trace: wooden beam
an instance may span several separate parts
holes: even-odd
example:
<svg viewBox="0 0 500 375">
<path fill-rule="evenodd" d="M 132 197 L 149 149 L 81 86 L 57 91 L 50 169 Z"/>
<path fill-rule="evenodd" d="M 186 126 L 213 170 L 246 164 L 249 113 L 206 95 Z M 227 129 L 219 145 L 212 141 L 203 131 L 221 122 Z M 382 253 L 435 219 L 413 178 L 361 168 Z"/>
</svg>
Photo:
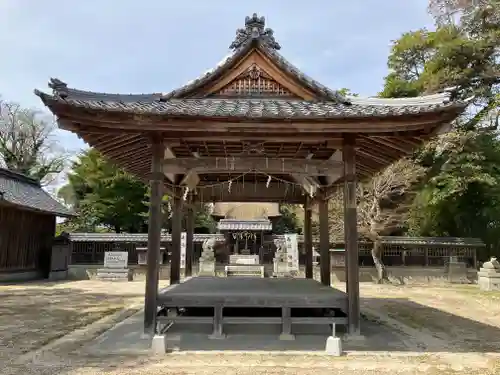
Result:
<svg viewBox="0 0 500 375">
<path fill-rule="evenodd" d="M 318 202 L 319 206 L 319 215 L 320 237 L 320 270 L 321 282 L 323 285 L 330 286 L 331 284 L 331 276 L 330 253 L 329 228 L 328 205 L 328 200 L 323 199 Z"/>
<path fill-rule="evenodd" d="M 161 162 L 163 158 L 164 148 L 161 139 L 155 138 L 152 142 L 151 179 L 150 183 L 151 189 L 150 205 L 149 210 L 147 263 L 144 318 L 144 332 L 152 336 L 156 330 L 157 299 L 159 276 L 159 267 L 162 217 L 161 205 L 163 194 L 163 176 L 161 170 Z"/>
<path fill-rule="evenodd" d="M 180 248 L 181 244 L 182 218 L 183 214 L 182 207 L 182 198 L 174 197 L 173 201 L 172 226 L 171 242 L 172 246 L 170 262 L 170 285 L 177 284 L 180 282 Z"/>
<path fill-rule="evenodd" d="M 185 276 L 187 277 L 192 275 L 192 268 L 194 252 L 194 243 L 193 241 L 195 225 L 195 210 L 194 205 L 187 206 L 186 230 L 186 249 L 185 272 Z M 189 202 L 192 203 L 192 201 Z"/>
<path fill-rule="evenodd" d="M 240 182 L 232 184 L 230 192 L 227 183 L 203 188 L 200 186 L 196 189 L 197 199 L 204 202 L 214 202 L 218 201 L 223 202 L 278 202 L 300 204 L 304 202 L 304 197 L 302 189 L 299 185 L 282 183 L 280 182 L 272 181 L 268 187 L 263 183 Z"/>
<path fill-rule="evenodd" d="M 314 275 L 313 274 L 313 266 L 312 259 L 313 255 L 312 244 L 312 203 L 310 198 L 306 197 L 304 205 L 304 237 L 305 259 L 305 277 L 308 279 L 312 279 Z"/>
<path fill-rule="evenodd" d="M 343 155 L 344 165 L 344 217 L 345 243 L 347 270 L 348 317 L 348 324 L 349 334 L 358 335 L 360 332 L 360 308 L 359 285 L 359 258 L 357 225 L 356 174 L 355 161 L 356 163 L 355 137 L 351 135 L 346 135 L 344 139 Z"/>
<path fill-rule="evenodd" d="M 271 130 L 289 131 L 292 127 L 296 132 L 315 133 L 330 132 L 335 131 L 341 133 L 384 133 L 403 132 L 426 129 L 436 127 L 440 124 L 455 118 L 456 114 L 452 112 L 431 113 L 402 116 L 392 116 L 360 118 L 336 118 L 325 121 L 298 120 L 294 121 L 287 119 L 269 119 L 263 120 L 259 118 L 194 118 L 185 120 L 164 118 L 167 116 L 141 115 L 124 112 L 111 114 L 107 112 L 85 108 L 85 112 L 78 110 L 72 111 L 70 106 L 68 112 L 63 108 L 54 108 L 57 116 L 74 123 L 70 125 L 65 122 L 63 126 L 71 127 L 74 132 L 74 126 L 81 127 L 79 124 L 117 130 L 119 129 L 135 131 L 139 130 L 146 131 L 208 132 L 236 132 L 240 134 L 246 132 L 250 133 L 257 132 L 265 133 Z"/>
<path fill-rule="evenodd" d="M 184 158 L 168 159 L 164 161 L 163 166 L 164 173 L 185 173 L 192 171 L 203 174 L 212 174 L 234 172 L 239 173 L 243 173 L 254 170 L 260 172 L 271 174 L 294 174 L 309 175 L 313 176 L 318 175 L 325 175 L 339 171 L 342 167 L 342 162 L 323 160 L 310 160 L 285 158 L 245 157 L 202 157 L 198 158 Z"/>
</svg>

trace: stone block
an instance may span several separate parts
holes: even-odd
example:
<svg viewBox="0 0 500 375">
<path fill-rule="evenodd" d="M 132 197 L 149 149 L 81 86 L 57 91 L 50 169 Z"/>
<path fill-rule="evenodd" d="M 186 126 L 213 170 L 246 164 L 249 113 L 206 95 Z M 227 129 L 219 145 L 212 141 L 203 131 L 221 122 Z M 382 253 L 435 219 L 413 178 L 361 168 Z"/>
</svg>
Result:
<svg viewBox="0 0 500 375">
<path fill-rule="evenodd" d="M 342 349 L 342 342 L 340 338 L 338 337 L 329 336 L 326 341 L 326 345 L 325 350 L 326 354 L 333 356 L 341 356 L 343 352 Z"/>
<path fill-rule="evenodd" d="M 485 262 L 478 272 L 478 283 L 480 290 L 487 291 L 496 291 L 500 290 L 500 265 L 496 258 L 492 257 L 489 262 Z"/>
<path fill-rule="evenodd" d="M 108 268 L 102 268 L 97 270 L 96 279 L 100 280 L 111 281 L 129 281 L 130 277 L 129 278 L 130 273 L 128 268 L 122 269 L 124 268 L 114 268 L 116 269 Z"/>
<path fill-rule="evenodd" d="M 151 352 L 156 355 L 158 355 L 165 354 L 167 350 L 166 340 L 166 336 L 164 335 L 154 335 L 152 341 L 151 348 Z"/>
<path fill-rule="evenodd" d="M 208 261 L 210 262 L 204 261 L 200 261 L 199 266 L 199 270 L 198 275 L 201 276 L 215 276 L 215 262 L 213 261 Z"/>
</svg>

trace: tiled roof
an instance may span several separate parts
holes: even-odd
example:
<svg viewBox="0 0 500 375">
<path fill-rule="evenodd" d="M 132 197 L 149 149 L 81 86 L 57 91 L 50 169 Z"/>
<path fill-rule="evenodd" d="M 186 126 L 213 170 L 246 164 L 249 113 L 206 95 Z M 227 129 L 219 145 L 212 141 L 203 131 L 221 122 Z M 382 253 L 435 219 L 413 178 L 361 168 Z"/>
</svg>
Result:
<svg viewBox="0 0 500 375">
<path fill-rule="evenodd" d="M 339 118 L 398 116 L 437 111 L 454 106 L 464 107 L 465 103 L 451 102 L 451 92 L 414 98 L 395 99 L 361 98 L 346 97 L 309 77 L 284 58 L 278 51 L 281 47 L 274 38 L 273 31 L 265 26 L 265 18 L 254 15 L 245 19 L 245 28 L 239 29 L 235 40 L 231 45 L 232 53 L 224 58 L 217 66 L 183 86 L 165 94 L 160 93 L 131 95 L 111 94 L 85 91 L 68 88 L 67 84 L 57 79 L 52 79 L 48 86 L 53 89 L 53 96 L 35 90 L 36 95 L 40 96 L 45 105 L 50 107 L 55 101 L 77 107 L 113 112 L 127 112 L 135 114 L 151 114 L 172 117 L 199 117 L 247 119 L 299 119 L 308 120 L 316 118 L 334 119 Z M 273 62 L 281 70 L 295 79 L 315 94 L 317 101 L 311 101 L 275 99 L 254 99 L 250 98 L 232 99 L 220 99 L 192 98 L 200 89 L 220 78 L 234 67 L 252 48 L 256 48 Z"/>
<path fill-rule="evenodd" d="M 233 219 L 222 219 L 218 222 L 217 226 L 219 230 L 244 230 L 267 231 L 272 231 L 272 225 L 270 221 L 266 219 L 243 220 Z"/>
<path fill-rule="evenodd" d="M 47 192 L 43 190 L 37 181 L 21 174 L 10 171 L 6 169 L 0 168 L 0 200 L 17 206 L 42 212 L 54 214 L 58 216 L 73 216 L 73 213 L 63 205 L 50 196 Z"/>
<path fill-rule="evenodd" d="M 259 203 L 255 202 L 218 202 L 214 204 L 212 215 L 215 216 L 221 216 L 227 219 L 247 220 L 272 217 L 280 216 L 279 207 L 279 203 L 271 203 L 263 202 Z"/>
<path fill-rule="evenodd" d="M 373 117 L 401 116 L 440 111 L 452 107 L 463 107 L 463 103 L 450 101 L 450 94 L 446 93 L 417 98 L 405 99 L 359 99 L 350 105 L 340 104 L 332 101 L 318 102 L 299 100 L 275 99 L 171 99 L 167 101 L 136 101 L 93 99 L 89 99 L 76 96 L 69 96 L 63 99 L 59 97 L 37 92 L 47 106 L 51 106 L 55 101 L 75 107 L 112 112 L 127 112 L 133 114 L 150 114 L 176 118 L 202 117 L 209 118 L 227 118 L 255 120 L 268 120 L 290 119 L 301 120 Z"/>
</svg>

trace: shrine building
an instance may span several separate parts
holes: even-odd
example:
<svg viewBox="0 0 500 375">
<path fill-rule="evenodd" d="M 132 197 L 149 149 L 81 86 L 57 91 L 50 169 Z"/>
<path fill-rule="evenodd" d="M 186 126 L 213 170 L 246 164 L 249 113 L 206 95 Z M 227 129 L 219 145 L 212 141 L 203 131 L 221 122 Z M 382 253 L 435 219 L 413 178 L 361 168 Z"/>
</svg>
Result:
<svg viewBox="0 0 500 375">
<path fill-rule="evenodd" d="M 312 256 L 311 209 L 316 204 L 319 211 L 320 240 L 319 247 L 321 280 L 314 295 L 275 296 L 265 303 L 283 308 L 283 334 L 288 333 L 295 318 L 289 312 L 300 303 L 315 301 L 313 307 L 336 307 L 344 311 L 349 332 L 355 334 L 360 332 L 360 315 L 356 192 L 357 181 L 368 179 L 397 160 L 410 154 L 434 136 L 450 129 L 450 125 L 464 110 L 468 103 L 456 99 L 453 91 L 448 90 L 420 97 L 395 99 L 348 97 L 310 77 L 296 67 L 281 54 L 281 46 L 272 29 L 266 28 L 265 19 L 254 14 L 246 19 L 229 46 L 231 53 L 212 69 L 181 87 L 170 91 L 147 94 L 112 94 L 75 89 L 60 79 L 50 79 L 50 93 L 35 90 L 36 94 L 57 118 L 60 128 L 74 133 L 117 165 L 151 184 L 144 330 L 150 333 L 156 332 L 157 306 L 194 306 L 196 299 L 214 306 L 214 334 L 222 334 L 224 302 L 211 303 L 209 286 L 224 287 L 223 279 L 204 280 L 204 294 L 192 298 L 195 288 L 183 294 L 199 277 L 180 284 L 181 216 L 188 215 L 186 274 L 192 274 L 194 202 L 257 202 L 304 204 L 304 245 L 306 253 L 305 279 L 313 279 Z M 330 282 L 328 199 L 340 189 L 344 192 L 347 293 L 334 288 L 324 289 Z M 177 286 L 171 292 L 159 293 L 158 265 L 162 220 L 161 203 L 164 192 L 173 198 L 173 225 L 170 283 Z M 255 239 L 251 237 L 229 239 L 236 254 Z M 233 224 L 225 212 L 218 228 L 223 232 Z M 285 281 L 269 279 L 268 284 L 285 285 Z M 269 215 L 258 223 L 265 231 Z M 262 282 L 248 281 L 262 288 Z M 293 306 L 286 303 L 295 297 Z"/>
</svg>

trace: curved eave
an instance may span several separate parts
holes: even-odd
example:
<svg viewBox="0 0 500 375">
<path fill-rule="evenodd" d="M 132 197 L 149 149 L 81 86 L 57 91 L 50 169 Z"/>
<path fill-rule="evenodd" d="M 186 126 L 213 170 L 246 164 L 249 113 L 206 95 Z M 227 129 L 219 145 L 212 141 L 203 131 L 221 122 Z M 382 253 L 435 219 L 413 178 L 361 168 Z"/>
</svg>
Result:
<svg viewBox="0 0 500 375">
<path fill-rule="evenodd" d="M 453 120 L 468 104 L 462 101 L 450 101 L 448 94 L 438 94 L 424 97 L 403 99 L 358 99 L 351 105 L 345 105 L 334 102 L 314 102 L 279 99 L 171 99 L 167 101 L 100 101 L 69 97 L 63 98 L 56 95 L 51 95 L 38 91 L 34 91 L 55 115 L 84 123 L 86 118 L 98 118 L 100 122 L 114 122 L 113 118 L 136 120 L 138 115 L 156 122 L 188 121 L 237 122 L 304 122 L 311 123 L 316 122 L 329 123 L 352 122 L 356 120 L 386 122 L 420 117 L 432 114 L 446 114 L 446 120 Z"/>
</svg>

